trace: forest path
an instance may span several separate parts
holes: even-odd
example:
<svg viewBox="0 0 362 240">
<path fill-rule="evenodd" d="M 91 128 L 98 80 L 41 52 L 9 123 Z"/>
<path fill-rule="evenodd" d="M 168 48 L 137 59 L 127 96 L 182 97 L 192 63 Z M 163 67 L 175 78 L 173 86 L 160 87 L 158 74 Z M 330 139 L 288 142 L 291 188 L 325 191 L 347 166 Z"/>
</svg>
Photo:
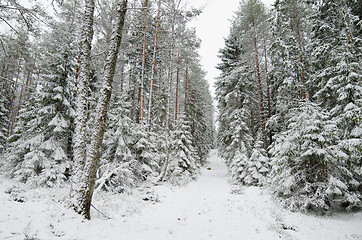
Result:
<svg viewBox="0 0 362 240">
<path fill-rule="evenodd" d="M 222 240 L 233 239 L 279 239 L 279 235 L 277 229 L 277 218 L 268 204 L 271 202 L 269 194 L 264 195 L 262 190 L 258 188 L 247 188 L 238 194 L 233 194 L 231 186 L 228 182 L 228 170 L 223 159 L 217 156 L 217 151 L 212 151 L 210 155 L 209 162 L 202 172 L 197 181 L 190 183 L 184 187 L 169 189 L 170 192 L 158 193 L 167 190 L 162 187 L 155 192 L 160 196 L 164 195 L 168 197 L 160 198 L 161 202 L 143 210 L 141 214 L 127 219 L 127 231 L 124 235 L 125 239 L 178 239 L 187 240 L 216 239 Z"/>
<path fill-rule="evenodd" d="M 40 188 L 30 189 L 25 185 L 19 184 L 0 175 L 0 239 L 22 240 L 26 239 L 49 240 L 118 240 L 122 239 L 131 240 L 273 240 L 281 239 L 292 240 L 319 240 L 323 239 L 334 240 L 362 240 L 362 212 L 354 213 L 345 213 L 323 216 L 318 216 L 311 214 L 294 213 L 283 209 L 272 200 L 272 196 L 268 190 L 256 187 L 238 187 L 228 184 L 228 171 L 223 160 L 217 156 L 217 151 L 212 151 L 208 163 L 197 180 L 184 186 L 177 187 L 166 184 L 147 186 L 143 189 L 134 189 L 132 194 L 119 194 L 100 192 L 93 201 L 95 206 L 112 219 L 107 218 L 92 208 L 92 219 L 88 222 L 64 204 L 67 200 L 69 188 Z M 13 189 L 10 195 L 8 189 Z"/>
</svg>

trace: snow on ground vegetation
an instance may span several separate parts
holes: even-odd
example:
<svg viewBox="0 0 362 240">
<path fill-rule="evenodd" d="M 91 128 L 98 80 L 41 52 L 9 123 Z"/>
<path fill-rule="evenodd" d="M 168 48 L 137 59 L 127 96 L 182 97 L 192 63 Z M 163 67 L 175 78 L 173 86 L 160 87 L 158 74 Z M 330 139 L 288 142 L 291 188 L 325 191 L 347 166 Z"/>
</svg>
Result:
<svg viewBox="0 0 362 240">
<path fill-rule="evenodd" d="M 231 186 L 228 182 L 228 171 L 222 159 L 217 156 L 217 152 L 213 151 L 207 164 L 198 180 L 180 188 L 166 184 L 160 185 L 147 185 L 127 193 L 117 194 L 98 192 L 93 202 L 95 206 L 100 212 L 92 208 L 92 217 L 90 221 L 85 220 L 66 205 L 69 190 L 65 188 L 42 188 L 30 189 L 23 185 L 12 181 L 4 177 L 0 177 L 0 239 L 19 239 L 46 240 L 51 239 L 68 240 L 131 239 L 129 240 L 154 239 L 160 240 L 167 239 L 193 240 L 210 239 L 224 240 L 243 239 L 293 239 L 300 240 L 304 239 L 313 240 L 362 239 L 362 213 L 335 213 L 323 216 L 290 212 L 281 208 L 278 204 L 274 202 L 268 190 L 255 187 L 241 187 Z"/>
</svg>

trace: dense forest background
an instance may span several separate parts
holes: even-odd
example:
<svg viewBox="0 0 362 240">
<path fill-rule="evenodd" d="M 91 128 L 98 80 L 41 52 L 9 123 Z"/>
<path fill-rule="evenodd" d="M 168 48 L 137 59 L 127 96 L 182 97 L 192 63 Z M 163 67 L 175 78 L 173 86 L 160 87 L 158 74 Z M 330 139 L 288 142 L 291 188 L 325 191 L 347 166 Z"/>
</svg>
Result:
<svg viewBox="0 0 362 240">
<path fill-rule="evenodd" d="M 235 14 L 229 36 L 225 41 L 225 46 L 220 52 L 221 62 L 218 67 L 222 72 L 216 84 L 219 115 L 218 141 L 220 145 L 220 152 L 227 162 L 235 182 L 250 185 L 268 185 L 283 204 L 293 210 L 326 209 L 337 206 L 349 209 L 361 208 L 362 176 L 362 34 L 362 8 L 361 1 L 347 0 L 321 0 L 315 1 L 277 0 L 269 12 L 259 0 L 241 1 L 239 10 Z"/>
<path fill-rule="evenodd" d="M 79 156 L 75 153 L 80 135 L 75 128 L 81 125 L 80 121 L 86 124 L 85 136 L 81 146 L 87 152 L 92 151 L 89 146 L 93 138 L 92 134 L 98 126 L 96 108 L 103 94 L 102 79 L 106 71 L 106 60 L 112 40 L 112 24 L 116 22 L 119 4 L 127 4 L 127 1 L 96 1 L 92 15 L 93 39 L 90 56 L 89 78 L 84 85 L 83 78 L 83 34 L 87 18 L 82 10 L 92 5 L 92 1 L 79 1 L 75 0 L 53 1 L 46 6 L 38 4 L 26 8 L 17 1 L 9 0 L 0 5 L 2 23 L 10 29 L 1 35 L 1 63 L 0 136 L 2 161 L 1 166 L 10 177 L 34 186 L 54 186 L 67 182 L 82 170 Z M 198 172 L 214 142 L 214 119 L 212 101 L 205 75 L 201 67 L 197 50 L 200 44 L 194 30 L 187 27 L 187 23 L 199 14 L 200 10 L 190 8 L 177 0 L 156 1 L 129 1 L 122 33 L 122 39 L 115 70 L 111 97 L 99 163 L 96 174 L 95 188 L 122 193 L 127 187 L 133 187 L 148 179 L 156 179 L 182 184 L 196 178 Z M 84 111 L 78 111 L 81 107 L 77 100 L 80 95 L 87 100 Z"/>
<path fill-rule="evenodd" d="M 197 178 L 200 167 L 205 163 L 209 150 L 217 145 L 230 170 L 232 181 L 237 184 L 269 186 L 284 206 L 294 210 L 325 209 L 340 207 L 350 210 L 360 208 L 362 197 L 362 22 L 361 2 L 357 0 L 315 1 L 277 0 L 270 11 L 258 0 L 243 0 L 232 21 L 230 32 L 220 53 L 221 62 L 217 67 L 222 72 L 215 85 L 218 104 L 218 122 L 217 143 L 215 143 L 214 111 L 210 91 L 197 51 L 201 44 L 194 30 L 187 24 L 202 11 L 191 8 L 180 0 L 135 0 L 105 1 L 55 0 L 43 5 L 36 2 L 28 7 L 15 0 L 5 0 L 0 6 L 0 22 L 7 30 L 0 34 L 0 92 L 0 168 L 10 177 L 35 187 L 42 186 L 52 187 L 70 183 L 75 200 L 84 187 L 81 183 L 90 181 L 85 169 L 94 169 L 95 181 L 86 195 L 91 198 L 93 191 L 103 190 L 121 193 L 146 181 L 165 181 L 181 185 Z M 101 145 L 99 151 L 94 148 L 98 141 Z M 90 213 L 83 213 L 88 219 Z"/>
</svg>

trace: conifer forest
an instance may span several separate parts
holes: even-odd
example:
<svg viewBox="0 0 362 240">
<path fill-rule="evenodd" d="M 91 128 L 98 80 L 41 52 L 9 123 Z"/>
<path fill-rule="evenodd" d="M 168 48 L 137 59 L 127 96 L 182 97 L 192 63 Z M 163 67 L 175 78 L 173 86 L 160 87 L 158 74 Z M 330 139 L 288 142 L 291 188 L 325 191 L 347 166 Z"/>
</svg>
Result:
<svg viewBox="0 0 362 240">
<path fill-rule="evenodd" d="M 5 228 L 12 229 L 15 239 L 121 239 L 109 235 L 79 235 L 87 232 L 78 229 L 70 233 L 71 223 L 59 224 L 69 217 L 80 224 L 83 219 L 104 218 L 106 222 L 126 216 L 129 226 L 135 220 L 126 214 L 140 214 L 136 207 L 151 209 L 169 199 L 185 205 L 185 210 L 174 218 L 177 223 L 191 218 L 190 208 L 202 216 L 202 209 L 209 205 L 219 206 L 226 204 L 235 215 L 214 214 L 220 222 L 214 226 L 238 224 L 243 213 L 236 212 L 245 206 L 247 217 L 262 216 L 256 226 L 269 221 L 271 225 L 260 235 L 248 235 L 250 239 L 331 239 L 328 235 L 306 235 L 294 214 L 332 214 L 336 212 L 350 216 L 350 229 L 343 229 L 346 239 L 362 239 L 362 230 L 352 227 L 362 223 L 362 62 L 362 0 L 276 0 L 268 7 L 260 0 L 241 0 L 230 19 L 230 29 L 219 52 L 217 68 L 220 73 L 213 83 L 208 77 L 199 53 L 201 41 L 191 23 L 202 15 L 206 7 L 194 7 L 192 1 L 180 0 L 1 0 L 0 5 L 0 200 L 4 208 L 21 209 L 20 205 L 32 209 L 29 202 L 48 201 L 66 216 L 51 224 L 32 221 L 20 229 L 0 212 L 0 238 L 7 238 Z M 187 238 L 187 230 L 170 229 L 164 238 L 152 232 L 148 239 L 207 239 L 194 233 Z M 178 208 L 176 204 L 153 215 L 141 212 L 144 219 L 160 219 Z M 208 235 L 210 239 L 244 239 L 235 229 L 235 235 L 226 235 L 221 231 Z M 147 239 L 129 232 L 119 232 L 128 239 Z M 272 204 L 270 218 L 262 214 L 266 204 Z M 122 214 L 116 215 L 122 201 Z M 43 233 L 38 229 L 48 229 L 50 233 Z M 225 189 L 225 200 L 219 198 Z M 143 226 L 141 220 L 132 225 Z M 223 185 L 214 180 L 221 177 Z M 298 237 L 298 231 L 308 238 Z M 193 229 L 201 229 L 197 222 Z M 200 203 L 209 197 L 206 205 Z M 211 206 L 209 212 L 218 212 Z M 140 203 L 135 200 L 140 194 Z"/>
</svg>

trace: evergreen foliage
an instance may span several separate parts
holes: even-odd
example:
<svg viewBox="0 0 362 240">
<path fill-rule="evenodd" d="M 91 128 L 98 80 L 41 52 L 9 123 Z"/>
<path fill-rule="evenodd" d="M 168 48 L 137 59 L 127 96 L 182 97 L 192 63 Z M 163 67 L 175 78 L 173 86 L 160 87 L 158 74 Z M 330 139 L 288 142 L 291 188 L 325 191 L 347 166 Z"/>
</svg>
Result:
<svg viewBox="0 0 362 240">
<path fill-rule="evenodd" d="M 361 109 L 361 59 L 360 16 L 356 10 L 356 1 L 308 1 L 280 0 L 275 2 L 268 20 L 270 27 L 265 29 L 267 19 L 257 18 L 261 12 L 260 2 L 253 0 L 242 1 L 230 30 L 230 35 L 225 41 L 225 48 L 220 51 L 221 63 L 218 67 L 222 72 L 216 84 L 216 92 L 218 103 L 220 125 L 218 135 L 220 154 L 225 158 L 230 170 L 233 182 L 248 185 L 269 185 L 280 201 L 288 208 L 295 210 L 315 210 L 335 208 L 355 209 L 361 207 Z M 261 127 L 259 117 L 263 113 L 256 108 L 258 101 L 255 96 L 260 95 L 258 77 L 258 66 L 260 71 L 262 95 L 270 94 L 269 117 L 266 122 L 264 133 Z M 262 51 L 264 55 L 265 67 L 259 66 Z M 267 30 L 269 34 L 260 35 L 259 29 Z M 263 44 L 257 40 L 262 36 L 266 38 Z M 269 139 L 264 137 L 269 131 Z"/>
<path fill-rule="evenodd" d="M 273 190 L 285 205 L 294 210 L 327 209 L 341 205 L 350 208 L 359 207 L 361 196 L 358 192 L 354 192 L 349 188 L 349 184 L 356 181 L 344 162 L 345 153 L 335 144 L 339 141 L 337 133 L 339 131 L 335 122 L 330 120 L 330 115 L 313 103 L 301 103 L 300 107 L 292 110 L 290 119 L 287 130 L 278 135 L 271 149 L 273 170 L 271 175 L 271 179 Z"/>
<path fill-rule="evenodd" d="M 71 126 L 73 110 L 71 105 L 72 95 L 70 88 L 70 80 L 74 75 L 74 62 L 76 51 L 73 43 L 75 39 L 73 33 L 75 25 L 72 22 L 65 26 L 63 22 L 53 22 L 53 29 L 48 33 L 44 35 L 42 41 L 39 45 L 38 59 L 39 77 L 36 88 L 31 90 L 29 97 L 21 108 L 14 132 L 10 138 L 10 148 L 8 152 L 11 165 L 14 167 L 13 173 L 15 178 L 23 182 L 30 182 L 36 185 L 40 185 L 53 186 L 53 184 L 59 184 L 65 181 L 69 178 L 71 170 L 71 150 L 72 126 Z"/>
<path fill-rule="evenodd" d="M 169 154 L 170 161 L 167 174 L 166 172 L 166 179 L 172 183 L 178 185 L 182 185 L 196 178 L 200 166 L 197 159 L 198 157 L 195 149 L 192 144 L 192 137 L 189 126 L 183 121 L 179 121 L 176 125 L 174 129 L 171 134 L 171 139 L 169 149 L 170 153 Z"/>
</svg>

